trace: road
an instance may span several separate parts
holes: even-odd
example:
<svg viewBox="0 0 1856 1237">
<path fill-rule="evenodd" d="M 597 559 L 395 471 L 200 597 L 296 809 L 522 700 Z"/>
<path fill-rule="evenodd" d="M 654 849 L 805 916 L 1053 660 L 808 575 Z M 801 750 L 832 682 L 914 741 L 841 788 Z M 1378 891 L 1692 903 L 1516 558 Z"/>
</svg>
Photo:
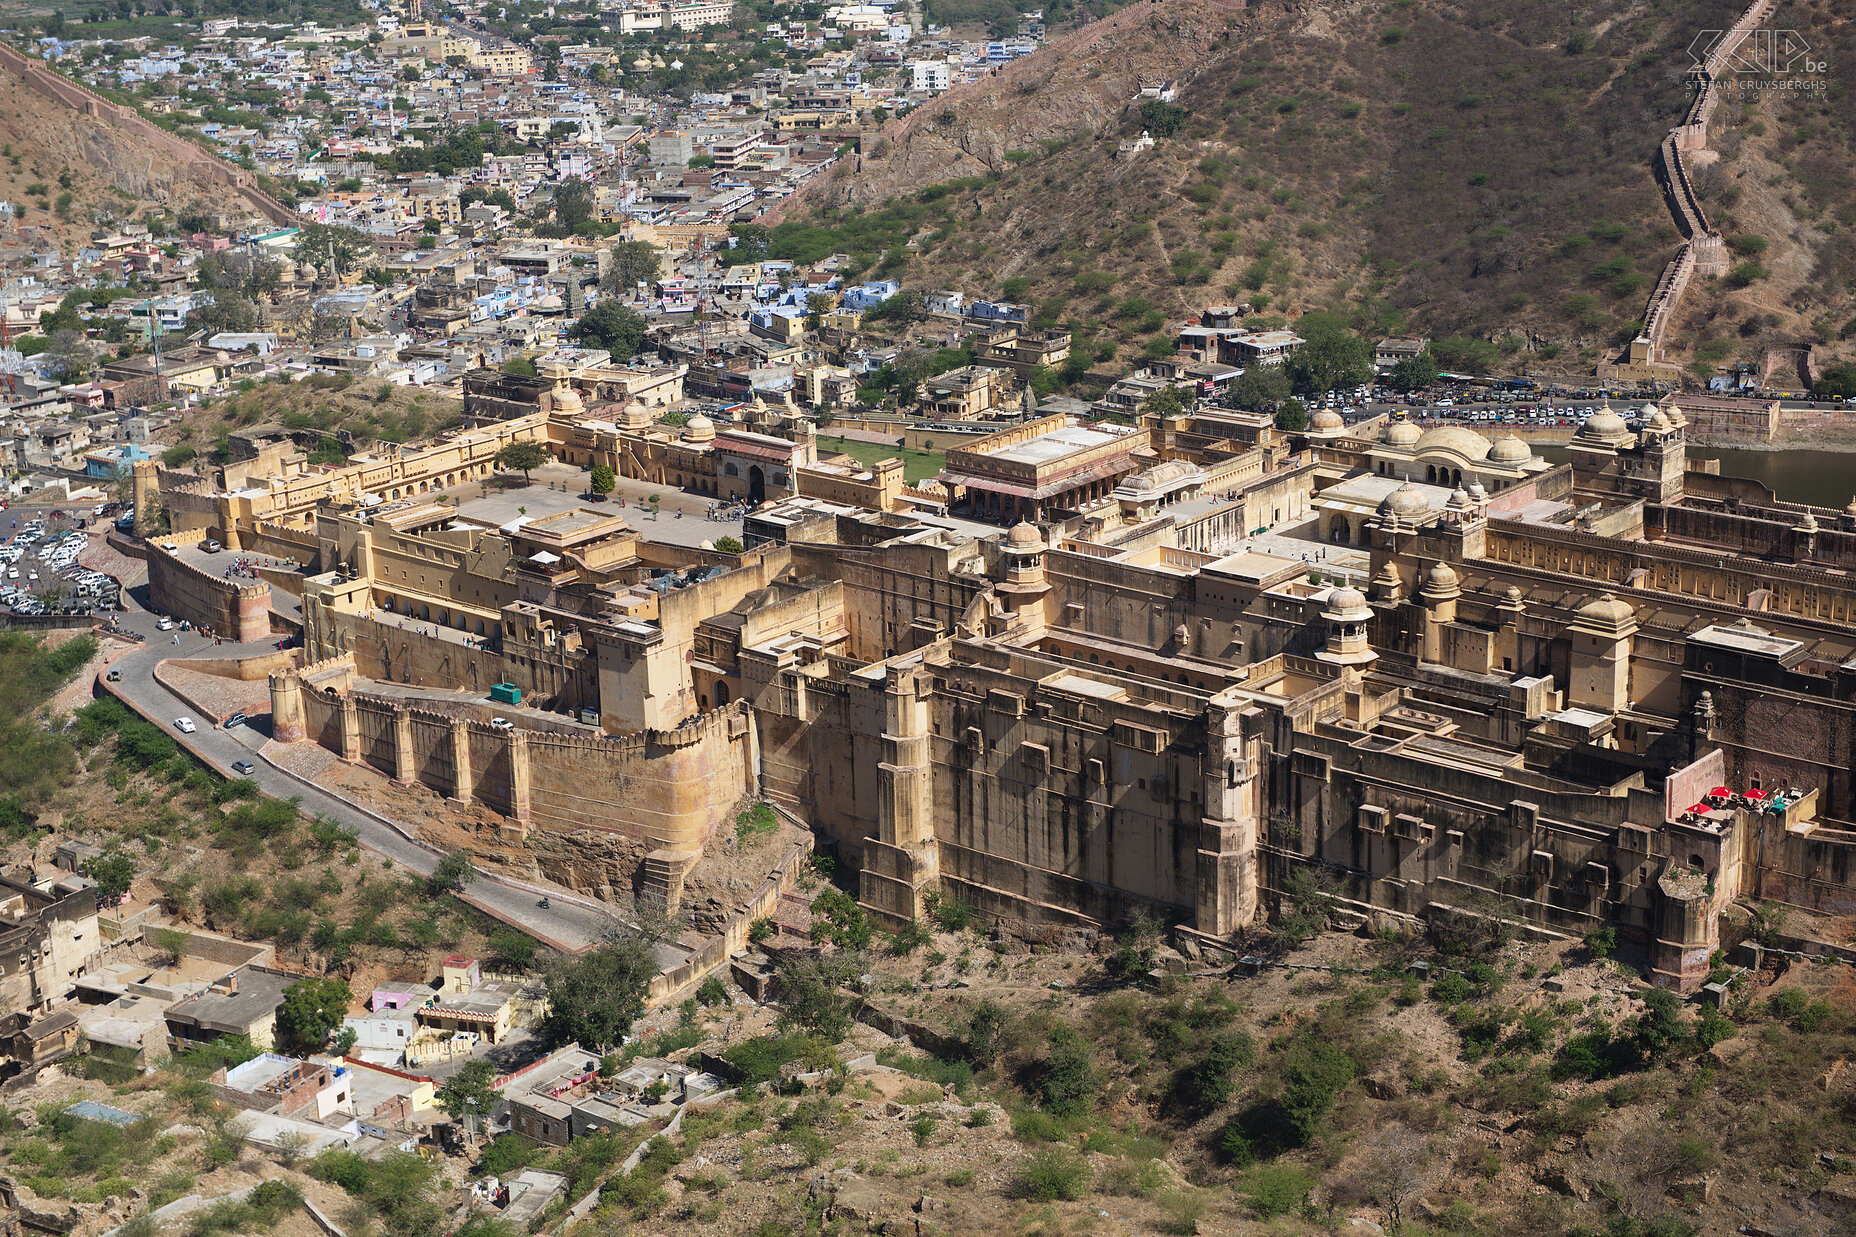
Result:
<svg viewBox="0 0 1856 1237">
<path fill-rule="evenodd" d="M 143 609 L 141 597 L 125 583 L 122 627 L 148 643 L 115 659 L 110 668 L 121 672 L 120 680 L 102 685 L 163 729 L 210 767 L 230 778 L 232 762 L 247 759 L 257 768 L 252 778 L 264 793 L 282 799 L 297 798 L 305 812 L 322 815 L 356 830 L 362 845 L 412 872 L 429 877 L 440 857 L 378 818 L 267 763 L 258 751 L 268 738 L 268 714 L 232 730 L 220 730 L 152 676 L 157 663 L 165 658 L 202 656 L 221 657 L 249 656 L 274 651 L 270 642 L 218 646 L 194 632 L 156 630 L 157 617 Z M 592 946 L 621 924 L 617 918 L 567 890 L 538 881 L 529 887 L 486 874 L 468 885 L 461 899 L 561 950 L 576 951 Z M 675 945 L 661 945 L 657 954 L 662 965 L 680 964 L 688 952 Z M 179 717 L 190 717 L 200 728 L 192 736 L 176 733 L 173 723 Z M 544 910 L 537 905 L 539 893 L 547 893 L 553 905 Z"/>
</svg>

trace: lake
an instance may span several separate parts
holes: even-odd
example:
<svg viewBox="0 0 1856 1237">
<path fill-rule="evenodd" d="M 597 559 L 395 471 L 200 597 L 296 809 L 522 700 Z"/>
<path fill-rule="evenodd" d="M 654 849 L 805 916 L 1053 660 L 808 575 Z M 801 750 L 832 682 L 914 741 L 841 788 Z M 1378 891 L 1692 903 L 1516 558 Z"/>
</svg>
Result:
<svg viewBox="0 0 1856 1237">
<path fill-rule="evenodd" d="M 1766 451 L 1689 446 L 1690 458 L 1721 460 L 1721 474 L 1752 479 L 1769 486 L 1780 499 L 1842 510 L 1856 493 L 1856 453 L 1794 449 Z M 1542 457 L 1556 463 L 1567 461 L 1570 452 L 1563 445 L 1537 444 L 1535 448 Z"/>
</svg>

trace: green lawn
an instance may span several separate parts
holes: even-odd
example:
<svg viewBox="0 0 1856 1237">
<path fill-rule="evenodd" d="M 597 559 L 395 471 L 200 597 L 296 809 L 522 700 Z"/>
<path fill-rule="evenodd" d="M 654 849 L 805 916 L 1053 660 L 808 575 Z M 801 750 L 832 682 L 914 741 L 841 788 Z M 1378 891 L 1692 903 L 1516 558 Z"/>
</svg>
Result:
<svg viewBox="0 0 1856 1237">
<path fill-rule="evenodd" d="M 904 462 L 905 481 L 911 484 L 936 476 L 941 472 L 945 457 L 943 451 L 927 452 L 880 444 L 820 435 L 816 441 L 821 454 L 829 452 L 847 454 L 866 466 L 891 457 L 900 457 Z"/>
</svg>

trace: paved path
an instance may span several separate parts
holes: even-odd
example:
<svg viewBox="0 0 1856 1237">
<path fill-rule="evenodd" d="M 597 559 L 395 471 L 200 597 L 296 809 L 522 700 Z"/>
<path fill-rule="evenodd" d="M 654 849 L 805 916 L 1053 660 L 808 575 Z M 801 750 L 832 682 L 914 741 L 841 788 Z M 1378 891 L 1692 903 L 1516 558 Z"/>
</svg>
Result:
<svg viewBox="0 0 1856 1237">
<path fill-rule="evenodd" d="M 364 847 L 419 875 L 430 875 L 440 856 L 379 817 L 266 762 L 260 750 L 268 738 L 268 716 L 231 730 L 219 730 L 152 676 L 157 662 L 168 657 L 235 657 L 256 655 L 274 650 L 273 642 L 220 645 L 193 632 L 155 630 L 156 619 L 125 591 L 129 611 L 121 616 L 123 629 L 144 637 L 148 644 L 114 658 L 110 669 L 121 671 L 121 680 L 101 685 L 165 731 L 210 767 L 231 778 L 233 761 L 249 760 L 256 768 L 253 778 L 265 793 L 281 799 L 297 798 L 305 812 L 322 815 L 356 830 Z M 485 874 L 468 886 L 461 899 L 557 948 L 575 952 L 597 943 L 608 932 L 620 926 L 620 921 L 591 901 L 544 882 L 525 883 Z M 671 966 L 682 961 L 688 951 L 668 944 L 659 948 L 660 958 Z M 172 723 L 185 715 L 201 727 L 192 735 L 177 734 Z M 544 892 L 553 904 L 544 911 L 536 903 Z"/>
</svg>

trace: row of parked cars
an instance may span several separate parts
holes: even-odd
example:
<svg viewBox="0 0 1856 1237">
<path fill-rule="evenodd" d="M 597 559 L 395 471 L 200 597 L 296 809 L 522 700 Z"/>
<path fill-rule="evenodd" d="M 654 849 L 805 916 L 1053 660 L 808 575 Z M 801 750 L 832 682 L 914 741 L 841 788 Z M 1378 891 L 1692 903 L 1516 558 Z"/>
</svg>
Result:
<svg viewBox="0 0 1856 1237">
<path fill-rule="evenodd" d="M 18 615 L 33 616 L 55 613 L 80 614 L 121 608 L 119 583 L 103 573 L 77 566 L 77 558 L 89 543 L 89 534 L 75 529 L 47 534 L 43 520 L 35 518 L 16 534 L 0 541 L 0 601 Z"/>
</svg>

